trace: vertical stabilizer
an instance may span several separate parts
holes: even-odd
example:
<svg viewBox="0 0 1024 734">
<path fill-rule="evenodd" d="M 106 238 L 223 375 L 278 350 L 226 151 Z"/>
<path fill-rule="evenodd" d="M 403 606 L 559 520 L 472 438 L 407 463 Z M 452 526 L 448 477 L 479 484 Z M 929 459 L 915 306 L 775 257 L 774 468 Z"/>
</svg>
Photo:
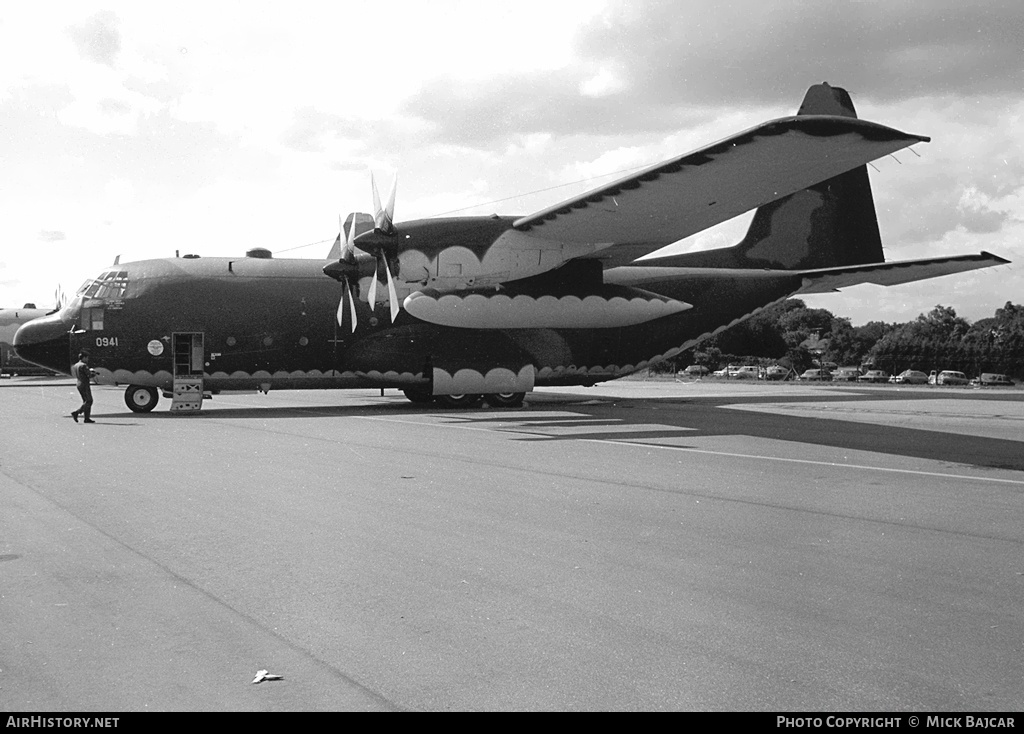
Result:
<svg viewBox="0 0 1024 734">
<path fill-rule="evenodd" d="M 772 262 L 774 267 L 782 266 L 788 269 L 820 268 L 882 262 L 884 258 L 875 209 L 866 166 L 861 166 L 846 173 L 784 198 L 758 209 L 746 236 L 739 246 L 746 258 Z M 846 90 L 823 83 L 809 88 L 797 115 L 830 115 L 857 117 L 851 98 Z"/>
<path fill-rule="evenodd" d="M 883 262 L 884 258 L 875 209 L 866 166 L 862 166 L 758 208 L 744 239 L 733 247 L 662 258 L 646 259 L 644 265 L 660 264 L 686 267 L 713 267 L 763 269 L 811 269 Z M 797 115 L 824 115 L 857 117 L 852 101 L 846 90 L 823 83 L 809 88 Z"/>
<path fill-rule="evenodd" d="M 850 96 L 845 89 L 838 87 L 833 87 L 826 82 L 809 88 L 796 115 L 831 115 L 858 118 Z"/>
<path fill-rule="evenodd" d="M 366 213 L 358 213 L 354 212 L 349 214 L 344 221 L 343 226 L 343 232 L 338 235 L 327 255 L 327 259 L 339 259 L 342 255 L 342 234 L 347 235 L 349 230 L 355 221 L 355 237 L 373 229 L 374 223 L 373 216 Z"/>
</svg>

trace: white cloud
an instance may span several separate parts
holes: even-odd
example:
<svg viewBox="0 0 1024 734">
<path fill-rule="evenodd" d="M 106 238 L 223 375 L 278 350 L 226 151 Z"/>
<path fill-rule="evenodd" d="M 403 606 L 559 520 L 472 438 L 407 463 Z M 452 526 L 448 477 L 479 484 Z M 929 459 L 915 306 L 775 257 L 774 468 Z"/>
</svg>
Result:
<svg viewBox="0 0 1024 734">
<path fill-rule="evenodd" d="M 117 17 L 112 11 L 104 10 L 95 14 L 83 22 L 71 26 L 68 30 L 70 36 L 82 57 L 94 62 L 103 64 L 113 67 L 121 48 L 121 38 L 119 30 Z"/>
<path fill-rule="evenodd" d="M 119 88 L 113 91 L 116 96 L 98 96 L 94 93 L 79 96 L 69 105 L 59 111 L 58 118 L 63 124 L 79 127 L 101 135 L 111 134 L 132 135 L 137 132 L 140 119 L 145 115 L 157 112 L 162 107 L 159 103 L 142 95 Z"/>
<path fill-rule="evenodd" d="M 626 87 L 625 81 L 610 70 L 606 68 L 602 68 L 597 73 L 580 84 L 580 93 L 585 96 L 590 97 L 604 97 L 613 95 Z"/>
<path fill-rule="evenodd" d="M 970 232 L 981 233 L 994 232 L 999 230 L 1007 219 L 1007 213 L 993 209 L 991 199 L 974 187 L 969 187 L 964 189 L 957 205 L 960 215 L 962 225 Z"/>
</svg>

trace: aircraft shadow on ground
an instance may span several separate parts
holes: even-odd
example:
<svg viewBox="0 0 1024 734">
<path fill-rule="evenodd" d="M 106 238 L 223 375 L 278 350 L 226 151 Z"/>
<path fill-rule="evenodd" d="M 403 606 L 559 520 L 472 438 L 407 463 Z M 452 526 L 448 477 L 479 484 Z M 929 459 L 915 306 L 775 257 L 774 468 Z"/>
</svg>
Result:
<svg viewBox="0 0 1024 734">
<path fill-rule="evenodd" d="M 146 414 L 139 414 L 128 411 L 100 413 L 93 411 L 92 417 L 115 420 L 131 419 L 146 422 L 154 420 L 186 421 L 203 420 L 299 419 L 359 417 L 379 417 L 393 415 L 421 415 L 425 414 L 454 415 L 480 412 L 480 408 L 448 409 L 431 406 L 416 405 L 403 400 L 353 406 L 277 406 L 234 408 L 205 407 L 197 413 L 174 414 L 165 409 Z"/>
<path fill-rule="evenodd" d="M 864 451 L 1007 470 L 1024 471 L 1024 442 L 938 431 L 844 420 L 833 417 L 810 417 L 731 409 L 725 406 L 785 403 L 864 402 L 898 399 L 904 402 L 958 397 L 950 394 L 881 393 L 813 396 L 743 396 L 696 398 L 584 398 L 576 394 L 547 393 L 528 399 L 526 408 L 504 410 L 478 409 L 445 409 L 394 401 L 355 406 L 281 406 L 205 409 L 199 414 L 175 415 L 163 410 L 142 416 L 131 412 L 94 413 L 94 418 L 119 421 L 130 418 L 134 426 L 153 420 L 189 421 L 198 420 L 258 420 L 435 415 L 474 425 L 493 425 L 496 430 L 520 435 L 522 441 L 568 441 L 591 440 L 642 442 L 673 440 L 673 445 L 686 448 L 677 441 L 707 436 L 749 436 L 858 451 Z M 1024 400 L 1024 395 L 971 395 L 978 400 Z M 538 415 L 557 411 L 559 416 Z"/>
<path fill-rule="evenodd" d="M 562 395 L 563 400 L 547 400 L 530 407 L 571 411 L 573 415 L 531 420 L 524 415 L 519 430 L 534 434 L 522 440 L 546 441 L 608 440 L 649 443 L 661 439 L 686 440 L 706 436 L 749 436 L 857 451 L 864 451 L 1007 470 L 1024 471 L 1024 442 L 915 428 L 843 420 L 832 417 L 810 417 L 731 409 L 724 406 L 786 403 L 855 402 L 893 400 L 893 394 L 830 396 L 786 396 L 647 399 L 616 399 L 580 400 L 578 396 Z M 915 401 L 957 397 L 949 394 L 900 395 L 897 399 Z M 469 422 L 482 423 L 508 420 L 491 416 L 463 415 Z M 982 400 L 1022 400 L 1024 396 L 993 396 L 976 396 Z M 545 430 L 573 430 L 571 434 L 544 435 Z M 622 431 L 607 430 L 621 425 Z M 678 426 L 676 431 L 665 426 Z"/>
</svg>

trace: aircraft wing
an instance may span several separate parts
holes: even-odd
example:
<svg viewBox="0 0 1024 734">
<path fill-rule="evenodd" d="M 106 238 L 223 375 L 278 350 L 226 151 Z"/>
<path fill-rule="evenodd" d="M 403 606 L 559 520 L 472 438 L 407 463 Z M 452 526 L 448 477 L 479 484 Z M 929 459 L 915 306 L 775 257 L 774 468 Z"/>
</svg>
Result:
<svg viewBox="0 0 1024 734">
<path fill-rule="evenodd" d="M 902 261 L 802 271 L 803 284 L 797 294 L 829 293 L 844 287 L 865 283 L 889 286 L 1008 263 L 1006 259 L 983 251 L 977 254 L 908 261 Z"/>
<path fill-rule="evenodd" d="M 515 221 L 514 228 L 531 236 L 568 245 L 590 245 L 593 252 L 582 256 L 603 259 L 606 267 L 620 265 L 762 205 L 808 187 L 913 144 L 931 140 L 852 117 L 803 115 L 770 121 L 693 152 L 666 161 Z"/>
</svg>

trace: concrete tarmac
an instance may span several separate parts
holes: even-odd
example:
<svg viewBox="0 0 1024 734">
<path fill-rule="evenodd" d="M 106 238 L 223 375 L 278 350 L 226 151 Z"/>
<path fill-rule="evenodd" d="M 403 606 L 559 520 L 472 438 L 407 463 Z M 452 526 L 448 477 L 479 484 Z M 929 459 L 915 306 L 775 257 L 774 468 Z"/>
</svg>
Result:
<svg viewBox="0 0 1024 734">
<path fill-rule="evenodd" d="M 79 402 L 71 382 L 23 378 L 0 382 L 0 711 L 520 710 L 1020 711 L 1024 703 L 1024 391 L 620 381 L 586 389 L 540 390 L 520 410 L 446 410 L 409 404 L 396 390 L 217 395 L 198 416 L 171 416 L 165 399 L 151 415 L 128 412 L 120 389 L 94 388 L 96 425 L 75 424 L 67 415 Z M 283 679 L 251 683 L 261 668 Z"/>
</svg>

